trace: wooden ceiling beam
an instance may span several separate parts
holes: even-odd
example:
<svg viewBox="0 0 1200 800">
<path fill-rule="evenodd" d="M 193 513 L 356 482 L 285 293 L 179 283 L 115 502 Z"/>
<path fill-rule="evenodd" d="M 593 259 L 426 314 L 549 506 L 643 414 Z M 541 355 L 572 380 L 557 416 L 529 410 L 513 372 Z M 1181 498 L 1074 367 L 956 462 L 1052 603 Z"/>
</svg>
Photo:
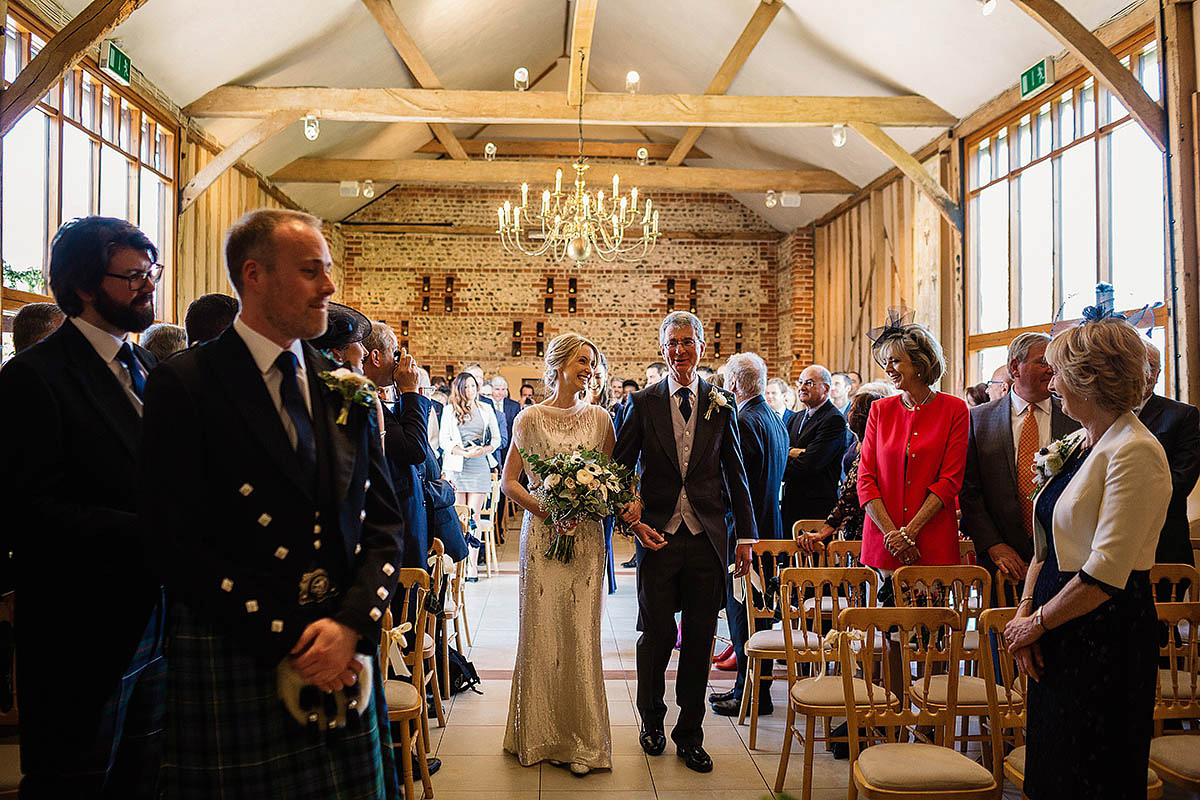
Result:
<svg viewBox="0 0 1200 800">
<path fill-rule="evenodd" d="M 380 160 L 301 158 L 284 167 L 271 176 L 272 181 L 323 183 L 370 179 L 377 183 L 453 183 L 513 185 L 528 182 L 533 185 L 554 183 L 556 170 L 564 167 L 561 162 L 507 161 L 490 162 L 475 160 L 468 162 L 417 159 Z M 796 170 L 744 170 L 654 166 L 598 164 L 591 166 L 589 176 L 600 188 L 610 183 L 613 172 L 620 174 L 623 185 L 646 189 L 655 188 L 718 192 L 784 190 L 812 193 L 846 194 L 856 191 L 857 186 L 834 172 L 820 169 Z M 572 182 L 567 170 L 565 184 Z"/>
<path fill-rule="evenodd" d="M 711 95 L 722 95 L 727 92 L 732 82 L 767 29 L 784 4 L 781 0 L 762 0 L 718 70 L 705 93 Z M 704 130 L 703 126 L 691 126 L 682 136 L 666 162 L 667 166 L 679 166 Z"/>
<path fill-rule="evenodd" d="M 497 145 L 499 156 L 555 156 L 572 157 L 578 154 L 578 140 L 542 140 L 466 139 L 460 141 L 467 153 L 473 156 L 482 156 L 489 140 Z M 646 148 L 648 159 L 652 161 L 664 161 L 676 145 L 670 142 L 658 143 L 653 142 L 589 140 L 584 142 L 584 155 L 588 157 L 621 158 L 636 158 L 638 148 Z M 434 139 L 417 148 L 416 153 L 446 153 L 444 145 Z M 693 147 L 688 154 L 689 158 L 707 159 L 712 157 L 701 149 Z"/>
<path fill-rule="evenodd" d="M 0 136 L 8 133 L 20 118 L 37 104 L 40 100 L 66 73 L 69 69 L 110 31 L 121 23 L 148 0 L 94 0 L 89 5 L 60 30 L 13 80 L 10 85 L 0 96 Z"/>
<path fill-rule="evenodd" d="M 567 86 L 566 103 L 573 107 L 578 106 L 587 86 L 587 73 L 590 67 L 591 57 L 591 42 L 593 34 L 598 0 L 575 0 L 574 17 L 570 48 L 570 63 Z"/>
<path fill-rule="evenodd" d="M 1166 152 L 1168 138 L 1166 113 L 1163 107 L 1151 98 L 1136 78 L 1098 37 L 1081 24 L 1074 16 L 1055 0 L 1013 0 L 1014 4 L 1024 11 L 1050 33 L 1080 61 L 1130 112 L 1160 150 Z"/>
<path fill-rule="evenodd" d="M 566 93 L 392 88 L 356 88 L 223 86 L 211 91 L 184 109 L 195 118 L 226 117 L 230 118 L 263 117 L 280 110 L 296 109 L 328 119 L 348 121 L 472 123 L 485 124 L 575 124 L 578 113 L 565 103 Z M 893 127 L 949 127 L 958 120 L 926 98 L 918 95 L 879 97 L 657 95 L 588 94 L 583 110 L 583 124 L 625 126 L 786 127 L 824 127 L 839 123 L 864 122 Z"/>
<path fill-rule="evenodd" d="M 442 84 L 401 22 L 390 0 L 362 0 L 406 66 L 418 87 L 425 89 L 443 89 Z M 469 156 L 463 149 L 456 136 L 445 123 L 430 123 L 432 134 L 445 146 L 447 153 L 456 159 L 468 160 Z"/>
<path fill-rule="evenodd" d="M 942 186 L 929 174 L 918 160 L 883 131 L 879 126 L 870 123 L 853 122 L 849 124 L 871 144 L 894 163 L 906 177 L 913 181 L 921 192 L 928 196 L 939 212 L 961 235 L 964 227 L 964 219 L 962 209 Z"/>
<path fill-rule="evenodd" d="M 193 176 L 180 193 L 178 214 L 182 214 L 222 175 L 253 149 L 303 117 L 295 110 L 279 112 L 267 118 L 220 152 Z"/>
</svg>

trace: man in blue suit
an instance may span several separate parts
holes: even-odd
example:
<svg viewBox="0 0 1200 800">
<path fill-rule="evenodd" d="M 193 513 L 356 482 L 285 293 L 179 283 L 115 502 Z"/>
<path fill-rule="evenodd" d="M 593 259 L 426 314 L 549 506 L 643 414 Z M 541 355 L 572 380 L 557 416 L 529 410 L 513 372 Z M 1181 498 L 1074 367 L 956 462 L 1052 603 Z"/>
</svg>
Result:
<svg viewBox="0 0 1200 800">
<path fill-rule="evenodd" d="M 752 352 L 731 356 L 726 365 L 726 381 L 737 400 L 737 425 L 759 539 L 782 539 L 783 530 L 779 499 L 788 446 L 787 433 L 779 416 L 765 401 L 764 392 L 767 380 L 767 368 L 762 358 Z M 730 717 L 738 713 L 745 684 L 747 665 L 743 650 L 748 638 L 748 623 L 744 603 L 736 599 L 733 589 L 733 578 L 730 574 L 727 578 L 726 609 L 731 638 L 737 661 L 737 673 L 734 688 L 728 692 L 710 695 L 713 712 Z M 760 695 L 759 714 L 767 714 L 773 711 L 769 693 L 765 687 Z M 771 663 L 764 660 L 762 674 L 770 675 Z M 727 514 L 727 523 L 732 526 L 732 515 Z"/>
</svg>

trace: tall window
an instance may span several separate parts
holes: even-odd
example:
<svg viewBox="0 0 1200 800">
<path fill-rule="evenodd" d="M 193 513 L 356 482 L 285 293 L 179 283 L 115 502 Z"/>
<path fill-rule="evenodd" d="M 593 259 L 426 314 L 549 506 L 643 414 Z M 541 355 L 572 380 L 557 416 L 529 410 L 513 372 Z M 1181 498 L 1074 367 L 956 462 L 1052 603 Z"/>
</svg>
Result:
<svg viewBox="0 0 1200 800">
<path fill-rule="evenodd" d="M 1093 300 L 1097 281 L 1112 282 L 1118 309 L 1137 309 L 1166 299 L 1165 157 L 1117 100 L 1083 70 L 1062 80 L 997 123 L 967 139 L 968 373 L 970 383 L 985 380 L 1005 361 L 1007 343 L 1024 329 L 1047 329 L 1057 320 L 1076 318 Z M 1114 50 L 1156 101 L 1161 93 L 1158 48 L 1149 29 Z M 1162 348 L 1166 309 L 1157 309 L 1155 339 Z"/>
<path fill-rule="evenodd" d="M 172 268 L 175 203 L 174 167 L 176 160 L 175 124 L 127 89 L 109 81 L 99 71 L 93 59 L 85 58 L 42 98 L 3 139 L 3 260 L 8 264 L 4 286 L 48 295 L 48 285 L 8 279 L 14 273 L 46 272 L 50 239 L 63 222 L 91 214 L 118 217 L 138 225 L 159 248 L 159 260 Z M 11 8 L 6 22 L 3 78 L 5 87 L 41 49 L 49 34 Z M 169 306 L 169 277 L 156 294 L 159 318 Z"/>
</svg>

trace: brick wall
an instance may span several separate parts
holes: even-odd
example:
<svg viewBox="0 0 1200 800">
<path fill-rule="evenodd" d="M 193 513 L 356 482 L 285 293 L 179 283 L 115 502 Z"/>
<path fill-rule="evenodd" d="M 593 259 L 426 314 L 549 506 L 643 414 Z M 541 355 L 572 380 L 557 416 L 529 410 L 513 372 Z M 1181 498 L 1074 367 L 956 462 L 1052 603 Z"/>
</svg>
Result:
<svg viewBox="0 0 1200 800">
<path fill-rule="evenodd" d="M 347 219 L 330 238 L 342 278 L 337 299 L 393 326 L 421 364 L 432 366 L 435 375 L 476 359 L 490 373 L 502 367 L 521 367 L 539 375 L 537 324 L 543 324 L 542 343 L 565 331 L 575 331 L 593 339 L 609 359 L 612 375 L 642 379 L 645 364 L 658 359 L 657 328 L 668 309 L 668 280 L 674 280 L 675 309 L 689 309 L 692 279 L 696 281 L 696 312 L 706 326 L 707 363 L 715 366 L 738 349 L 760 353 L 774 371 L 790 368 L 792 349 L 801 338 L 811 354 L 812 280 L 812 234 L 805 229 L 780 240 L 780 234 L 744 206 L 724 194 L 652 192 L 654 203 L 660 210 L 660 230 L 670 232 L 642 262 L 607 264 L 594 257 L 580 264 L 505 253 L 496 236 L 440 232 L 409 232 L 414 225 L 496 226 L 496 206 L 520 193 L 487 188 L 399 186 Z M 513 357 L 513 323 L 521 322 L 521 357 Z M 378 226 L 407 225 L 404 233 L 381 232 Z M 546 293 L 549 278 L 554 282 L 553 295 Z M 571 278 L 577 281 L 574 295 L 568 290 Z M 572 297 L 577 305 L 574 314 L 567 310 Z M 553 310 L 547 314 L 545 303 L 552 297 Z M 724 234 L 739 238 L 698 238 Z M 696 238 L 675 235 L 696 232 Z"/>
<path fill-rule="evenodd" d="M 780 267 L 778 281 L 778 294 L 781 299 L 779 318 L 781 360 L 778 366 L 779 373 L 795 378 L 814 360 L 814 284 L 815 280 L 814 237 L 812 228 L 795 229 L 778 244 Z"/>
</svg>

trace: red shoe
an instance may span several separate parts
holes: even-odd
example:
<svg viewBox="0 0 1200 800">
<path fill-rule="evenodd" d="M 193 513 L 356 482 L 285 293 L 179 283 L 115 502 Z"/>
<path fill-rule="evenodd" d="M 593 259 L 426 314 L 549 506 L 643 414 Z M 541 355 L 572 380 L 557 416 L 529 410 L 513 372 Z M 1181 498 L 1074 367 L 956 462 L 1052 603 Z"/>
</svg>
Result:
<svg viewBox="0 0 1200 800">
<path fill-rule="evenodd" d="M 734 649 L 731 643 L 726 649 L 719 654 L 714 656 L 712 660 L 714 663 L 726 660 L 727 659 L 734 654 Z"/>
<path fill-rule="evenodd" d="M 719 670 L 724 671 L 737 672 L 737 662 L 736 655 L 731 654 L 729 657 L 718 662 L 714 666 Z"/>
</svg>

